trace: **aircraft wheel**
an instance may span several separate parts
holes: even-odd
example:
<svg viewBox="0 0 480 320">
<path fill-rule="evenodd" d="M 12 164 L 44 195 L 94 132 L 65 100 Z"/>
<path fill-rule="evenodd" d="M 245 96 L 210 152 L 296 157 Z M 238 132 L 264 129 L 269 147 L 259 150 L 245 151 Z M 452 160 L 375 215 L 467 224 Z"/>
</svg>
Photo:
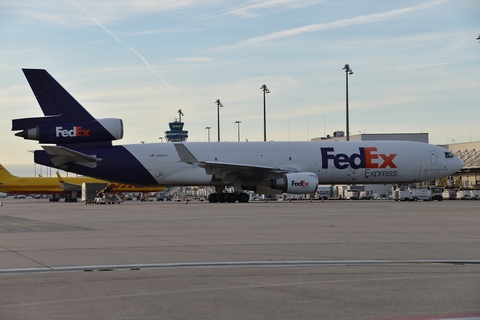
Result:
<svg viewBox="0 0 480 320">
<path fill-rule="evenodd" d="M 226 193 L 226 199 L 228 203 L 232 203 L 236 202 L 237 198 L 236 194 L 232 193 L 228 193 L 227 195 Z"/>
<path fill-rule="evenodd" d="M 208 196 L 208 200 L 210 203 L 214 203 L 218 202 L 218 193 L 212 193 Z"/>
<path fill-rule="evenodd" d="M 237 199 L 239 203 L 245 203 L 249 201 L 249 197 L 247 193 L 240 193 L 237 195 Z"/>
<path fill-rule="evenodd" d="M 227 199 L 227 194 L 225 193 L 219 193 L 218 202 L 223 203 L 225 203 Z"/>
</svg>

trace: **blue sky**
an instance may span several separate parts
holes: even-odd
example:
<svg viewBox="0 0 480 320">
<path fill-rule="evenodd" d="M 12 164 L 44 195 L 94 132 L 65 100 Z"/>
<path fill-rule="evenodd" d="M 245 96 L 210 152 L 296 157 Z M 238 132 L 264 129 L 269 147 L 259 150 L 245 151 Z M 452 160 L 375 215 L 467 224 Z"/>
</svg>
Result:
<svg viewBox="0 0 480 320">
<path fill-rule="evenodd" d="M 20 68 L 41 68 L 47 70 L 96 118 L 114 117 L 124 119 L 125 138 L 115 143 L 159 142 L 180 108 L 184 112 L 185 130 L 189 131 L 189 141 L 207 141 L 206 125 L 211 127 L 211 141 L 217 140 L 217 98 L 225 105 L 220 110 L 222 141 L 237 141 L 237 120 L 241 121 L 240 132 L 242 140 L 263 141 L 263 93 L 259 88 L 265 83 L 271 92 L 267 97 L 267 140 L 307 140 L 345 129 L 345 72 L 341 69 L 348 62 L 355 73 L 349 79 L 350 133 L 428 132 L 431 143 L 480 141 L 479 111 L 480 93 L 480 42 L 475 40 L 480 30 L 480 2 L 476 0 L 391 1 L 323 0 L 222 1 L 208 0 L 64 1 L 2 0 L 0 4 L 0 131 L 0 162 L 17 175 L 34 175 L 33 155 L 27 150 L 40 149 L 38 143 L 15 137 L 11 129 L 11 119 L 43 115 Z"/>
</svg>

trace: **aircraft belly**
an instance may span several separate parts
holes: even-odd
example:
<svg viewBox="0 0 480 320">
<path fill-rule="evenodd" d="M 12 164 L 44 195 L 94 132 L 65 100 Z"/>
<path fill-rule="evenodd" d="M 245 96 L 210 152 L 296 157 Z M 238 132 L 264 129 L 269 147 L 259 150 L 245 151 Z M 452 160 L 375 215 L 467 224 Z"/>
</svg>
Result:
<svg viewBox="0 0 480 320">
<path fill-rule="evenodd" d="M 160 180 L 166 184 L 189 185 L 207 185 L 211 184 L 212 176 L 205 173 L 205 169 L 197 167 L 186 170 L 182 170 L 167 176 L 164 179 Z"/>
</svg>

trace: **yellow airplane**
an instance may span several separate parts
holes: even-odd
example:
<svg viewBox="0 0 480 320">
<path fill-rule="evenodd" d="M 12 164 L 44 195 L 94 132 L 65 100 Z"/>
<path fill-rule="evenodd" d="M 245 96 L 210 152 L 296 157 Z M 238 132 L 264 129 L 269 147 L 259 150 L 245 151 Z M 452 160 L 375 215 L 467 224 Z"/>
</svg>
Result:
<svg viewBox="0 0 480 320">
<path fill-rule="evenodd" d="M 62 194 L 69 195 L 71 199 L 76 199 L 77 194 L 81 192 L 83 183 L 103 183 L 106 185 L 105 192 L 112 193 L 121 193 L 125 192 L 140 193 L 164 191 L 165 187 L 156 187 L 136 186 L 120 184 L 83 176 L 77 177 L 61 177 L 57 171 L 57 177 L 20 177 L 12 175 L 4 166 L 0 164 L 0 192 L 4 193 L 21 194 Z"/>
</svg>

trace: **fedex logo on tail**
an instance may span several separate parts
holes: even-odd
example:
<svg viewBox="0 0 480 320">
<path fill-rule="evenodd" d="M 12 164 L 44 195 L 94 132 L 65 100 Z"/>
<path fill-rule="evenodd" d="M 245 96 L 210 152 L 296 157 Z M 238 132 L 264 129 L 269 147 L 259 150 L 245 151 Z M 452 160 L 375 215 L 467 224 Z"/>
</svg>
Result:
<svg viewBox="0 0 480 320">
<path fill-rule="evenodd" d="M 74 126 L 73 129 L 68 130 L 61 127 L 55 127 L 56 137 L 90 137 L 90 130 L 85 130 L 80 126 Z"/>
<path fill-rule="evenodd" d="M 322 162 L 322 169 L 328 169 L 329 161 L 333 161 L 333 165 L 338 169 L 347 169 L 349 166 L 354 169 L 358 169 L 363 168 L 363 169 L 390 168 L 398 168 L 393 161 L 397 154 L 387 154 L 377 153 L 377 147 L 359 147 L 359 153 L 354 153 L 350 155 L 342 153 L 334 153 L 334 147 L 327 147 L 325 148 L 321 148 Z"/>
</svg>

